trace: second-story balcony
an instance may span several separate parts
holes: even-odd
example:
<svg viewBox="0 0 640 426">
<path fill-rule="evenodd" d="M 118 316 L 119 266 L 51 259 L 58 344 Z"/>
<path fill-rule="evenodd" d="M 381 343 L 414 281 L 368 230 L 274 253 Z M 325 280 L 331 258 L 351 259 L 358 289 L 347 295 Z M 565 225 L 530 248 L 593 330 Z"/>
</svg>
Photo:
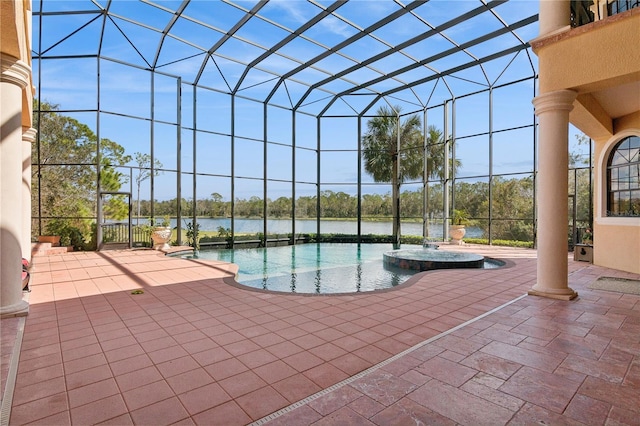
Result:
<svg viewBox="0 0 640 426">
<path fill-rule="evenodd" d="M 576 27 L 591 23 L 621 13 L 640 7 L 640 0 L 571 0 L 571 26 Z"/>
<path fill-rule="evenodd" d="M 540 93 L 566 89 L 576 91 L 578 96 L 571 114 L 571 123 L 594 139 L 606 140 L 616 133 L 616 128 L 632 119 L 640 109 L 638 94 L 640 90 L 640 31 L 640 0 L 575 0 L 570 2 L 571 25 L 532 41 L 532 45 L 539 58 Z"/>
</svg>

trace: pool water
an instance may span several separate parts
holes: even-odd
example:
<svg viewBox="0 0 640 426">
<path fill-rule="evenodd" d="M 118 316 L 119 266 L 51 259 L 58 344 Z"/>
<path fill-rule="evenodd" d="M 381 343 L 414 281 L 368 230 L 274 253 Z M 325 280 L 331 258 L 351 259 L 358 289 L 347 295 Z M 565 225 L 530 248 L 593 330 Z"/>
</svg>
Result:
<svg viewBox="0 0 640 426">
<path fill-rule="evenodd" d="M 305 294 L 329 294 L 363 292 L 391 288 L 403 283 L 410 277 L 421 271 L 401 268 L 391 265 L 384 265 L 383 254 L 392 250 L 391 244 L 370 244 L 318 243 L 253 249 L 227 249 L 200 251 L 197 258 L 223 261 L 237 264 L 239 269 L 236 281 L 244 285 L 260 289 L 275 291 Z M 484 269 L 500 267 L 503 262 L 485 259 Z M 406 249 L 422 249 L 421 246 L 405 245 Z"/>
<path fill-rule="evenodd" d="M 404 282 L 418 271 L 407 270 L 383 265 L 383 253 L 392 250 L 391 244 L 368 244 L 319 243 L 252 249 L 228 249 L 200 251 L 198 257 L 202 259 L 218 260 L 237 264 L 239 269 L 236 281 L 244 285 L 261 289 L 284 292 L 312 294 L 321 294 L 363 292 L 394 287 Z"/>
</svg>

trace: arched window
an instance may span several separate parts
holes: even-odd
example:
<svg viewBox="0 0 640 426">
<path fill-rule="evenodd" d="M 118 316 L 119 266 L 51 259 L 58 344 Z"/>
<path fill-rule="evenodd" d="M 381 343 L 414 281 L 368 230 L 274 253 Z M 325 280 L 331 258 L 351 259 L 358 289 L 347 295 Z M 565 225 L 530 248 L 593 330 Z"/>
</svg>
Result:
<svg viewBox="0 0 640 426">
<path fill-rule="evenodd" d="M 640 136 L 631 136 L 620 141 L 614 148 L 609 157 L 607 169 L 607 190 L 608 194 L 607 207 L 607 216 L 616 216 L 633 217 L 640 216 Z"/>
</svg>

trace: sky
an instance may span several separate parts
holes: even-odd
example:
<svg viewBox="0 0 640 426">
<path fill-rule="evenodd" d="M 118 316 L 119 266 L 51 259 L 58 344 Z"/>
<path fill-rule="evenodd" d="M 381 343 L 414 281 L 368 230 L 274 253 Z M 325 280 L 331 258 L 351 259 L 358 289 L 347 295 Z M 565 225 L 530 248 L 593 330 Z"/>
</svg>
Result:
<svg viewBox="0 0 640 426">
<path fill-rule="evenodd" d="M 100 136 L 122 144 L 129 154 L 150 152 L 150 140 L 155 141 L 154 153 L 165 169 L 155 181 L 155 199 L 175 198 L 179 166 L 183 199 L 193 197 L 193 168 L 198 172 L 196 197 L 203 198 L 215 192 L 231 198 L 232 155 L 236 198 L 262 197 L 264 162 L 267 166 L 268 197 L 291 196 L 291 178 L 295 172 L 296 196 L 315 195 L 318 168 L 315 150 L 319 137 L 322 151 L 320 159 L 321 189 L 355 193 L 358 174 L 358 120 L 364 132 L 367 121 L 381 105 L 399 105 L 404 113 L 417 113 L 428 122 L 444 130 L 444 101 L 455 97 L 455 125 L 449 120 L 448 131 L 456 136 L 456 154 L 462 163 L 458 177 L 470 180 L 486 180 L 490 160 L 495 174 L 521 177 L 533 171 L 533 99 L 537 61 L 532 51 L 518 51 L 437 79 L 439 73 L 530 40 L 538 34 L 537 21 L 485 42 L 472 45 L 472 40 L 538 13 L 538 0 L 511 0 L 475 17 L 452 25 L 454 18 L 484 5 L 478 0 L 435 0 L 420 3 L 413 11 L 382 27 L 372 26 L 381 19 L 394 16 L 401 9 L 397 1 L 352 0 L 284 44 L 287 37 L 332 4 L 328 1 L 272 0 L 235 32 L 234 27 L 258 2 L 191 1 L 179 19 L 171 22 L 182 1 L 144 2 L 117 0 L 110 3 L 108 20 L 100 12 L 108 3 L 103 0 L 50 1 L 34 2 L 33 39 L 34 56 L 44 58 L 33 63 L 37 97 L 58 105 L 61 111 L 90 126 Z M 390 184 L 376 185 L 363 171 L 364 193 L 389 193 Z M 369 33 L 343 48 L 340 44 L 368 27 Z M 470 42 L 465 51 L 436 57 L 439 53 Z M 379 78 L 420 61 L 424 63 L 390 78 Z M 423 34 L 425 39 L 398 50 L 395 46 Z M 374 55 L 395 52 L 356 69 Z M 150 198 L 149 182 L 143 183 L 142 198 Z M 396 92 L 378 100 L 376 94 L 397 88 Z M 410 89 L 400 90 L 405 83 L 425 81 Z M 269 142 L 265 161 L 263 139 Z M 232 109 L 229 93 L 236 93 Z M 292 72 L 284 82 L 278 76 Z M 493 91 L 469 95 L 492 87 Z M 445 27 L 441 34 L 430 30 Z M 330 47 L 333 53 L 320 57 Z M 332 77 L 345 69 L 340 79 Z M 265 117 L 264 99 L 269 99 Z M 158 71 L 152 79 L 151 67 Z M 343 95 L 331 102 L 337 92 Z"/>
</svg>

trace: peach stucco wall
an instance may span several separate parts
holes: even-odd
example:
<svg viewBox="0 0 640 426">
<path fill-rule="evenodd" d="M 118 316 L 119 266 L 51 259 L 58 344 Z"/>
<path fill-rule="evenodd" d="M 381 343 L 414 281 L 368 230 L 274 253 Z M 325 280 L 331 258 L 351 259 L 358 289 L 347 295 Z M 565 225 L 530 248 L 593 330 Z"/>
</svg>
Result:
<svg viewBox="0 0 640 426">
<path fill-rule="evenodd" d="M 606 216 L 606 174 L 607 160 L 612 149 L 623 138 L 633 135 L 640 135 L 640 113 L 627 117 L 614 137 L 604 141 L 595 141 L 595 154 L 596 163 L 594 189 L 594 264 L 635 273 L 640 273 L 640 217 L 629 217 L 615 218 Z"/>
<path fill-rule="evenodd" d="M 610 219 L 603 221 L 596 221 L 594 225 L 594 237 L 597 241 L 594 239 L 594 245 L 593 258 L 594 264 L 606 267 L 638 274 L 640 271 L 640 227 L 637 223 L 639 219 L 635 219 L 637 225 L 623 226 L 618 224 Z"/>
</svg>

